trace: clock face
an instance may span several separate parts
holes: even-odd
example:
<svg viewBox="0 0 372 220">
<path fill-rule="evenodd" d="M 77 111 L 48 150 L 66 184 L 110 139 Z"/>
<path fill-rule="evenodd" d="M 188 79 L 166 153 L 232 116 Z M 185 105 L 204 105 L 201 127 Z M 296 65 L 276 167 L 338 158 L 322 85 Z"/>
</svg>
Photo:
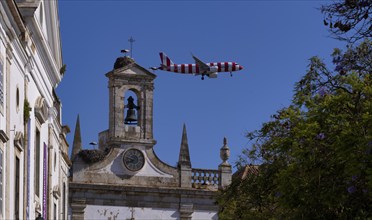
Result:
<svg viewBox="0 0 372 220">
<path fill-rule="evenodd" d="M 134 149 L 129 149 L 124 153 L 123 160 L 125 166 L 128 170 L 133 171 L 139 171 L 144 165 L 145 159 L 143 154 L 140 150 Z"/>
</svg>

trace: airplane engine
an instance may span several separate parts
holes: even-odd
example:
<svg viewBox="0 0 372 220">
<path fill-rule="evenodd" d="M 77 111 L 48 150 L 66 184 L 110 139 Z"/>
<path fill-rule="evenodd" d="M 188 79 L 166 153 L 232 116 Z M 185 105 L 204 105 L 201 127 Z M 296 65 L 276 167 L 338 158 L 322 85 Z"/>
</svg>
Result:
<svg viewBox="0 0 372 220">
<path fill-rule="evenodd" d="M 210 66 L 209 68 L 209 72 L 215 73 L 218 72 L 218 67 L 216 66 Z"/>
<path fill-rule="evenodd" d="M 217 72 L 212 72 L 214 73 L 211 73 L 207 76 L 210 78 L 217 78 L 218 74 Z"/>
</svg>

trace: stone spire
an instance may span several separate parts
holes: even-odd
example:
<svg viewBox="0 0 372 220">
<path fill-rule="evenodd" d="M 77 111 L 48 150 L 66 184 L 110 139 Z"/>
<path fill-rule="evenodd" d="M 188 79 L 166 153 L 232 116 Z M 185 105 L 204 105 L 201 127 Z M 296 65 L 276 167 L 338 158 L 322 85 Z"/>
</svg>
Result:
<svg viewBox="0 0 372 220">
<path fill-rule="evenodd" d="M 75 129 L 73 144 L 72 152 L 71 157 L 72 162 L 76 156 L 82 149 L 82 142 L 81 138 L 80 123 L 79 116 L 78 114 Z"/>
<path fill-rule="evenodd" d="M 191 164 L 189 151 L 187 135 L 186 129 L 186 125 L 184 123 L 183 127 L 183 131 L 181 144 L 179 158 L 178 165 L 181 167 L 186 167 L 191 168 Z"/>
</svg>

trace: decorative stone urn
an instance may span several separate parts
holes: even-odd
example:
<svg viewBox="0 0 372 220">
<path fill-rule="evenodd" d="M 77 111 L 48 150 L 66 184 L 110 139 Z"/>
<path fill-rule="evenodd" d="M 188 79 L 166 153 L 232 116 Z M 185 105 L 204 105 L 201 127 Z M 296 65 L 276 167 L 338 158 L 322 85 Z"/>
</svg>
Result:
<svg viewBox="0 0 372 220">
<path fill-rule="evenodd" d="M 223 142 L 224 145 L 221 147 L 220 152 L 220 158 L 221 158 L 223 162 L 222 161 L 221 165 L 229 165 L 228 161 L 227 160 L 229 159 L 230 155 L 230 150 L 228 146 L 227 145 L 227 140 L 225 136 Z"/>
</svg>

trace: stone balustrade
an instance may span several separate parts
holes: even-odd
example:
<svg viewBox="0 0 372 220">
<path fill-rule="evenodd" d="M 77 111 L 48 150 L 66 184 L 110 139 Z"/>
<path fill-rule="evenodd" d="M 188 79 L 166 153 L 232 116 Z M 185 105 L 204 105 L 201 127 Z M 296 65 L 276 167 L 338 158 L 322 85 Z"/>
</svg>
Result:
<svg viewBox="0 0 372 220">
<path fill-rule="evenodd" d="M 191 180 L 193 189 L 194 188 L 203 188 L 218 187 L 220 182 L 220 172 L 219 170 L 203 169 L 192 169 L 192 175 Z"/>
</svg>

